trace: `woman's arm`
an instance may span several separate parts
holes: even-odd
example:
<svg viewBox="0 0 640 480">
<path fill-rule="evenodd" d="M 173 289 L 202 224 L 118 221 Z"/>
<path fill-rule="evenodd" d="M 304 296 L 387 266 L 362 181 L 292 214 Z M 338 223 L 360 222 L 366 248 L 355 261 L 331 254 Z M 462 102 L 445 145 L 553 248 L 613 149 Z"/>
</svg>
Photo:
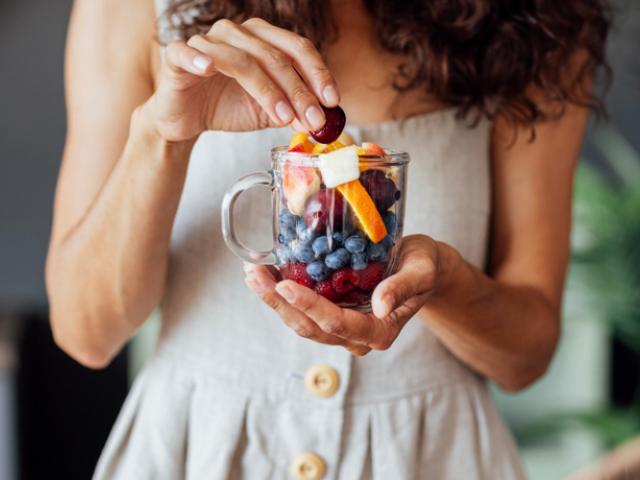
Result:
<svg viewBox="0 0 640 480">
<path fill-rule="evenodd" d="M 205 130 L 253 130 L 270 126 L 283 126 L 295 120 L 310 130 L 322 127 L 325 121 L 320 102 L 329 107 L 339 103 L 337 86 L 321 56 L 310 41 L 255 17 L 239 25 L 224 19 L 215 23 L 206 35 L 197 35 L 187 41 L 169 44 L 157 69 L 151 70 L 159 52 L 155 46 L 155 16 L 152 0 L 97 2 L 93 0 L 76 0 L 69 32 L 66 80 L 69 126 L 62 168 L 57 188 L 53 230 L 46 270 L 52 328 L 57 343 L 72 356 L 90 367 L 103 367 L 144 321 L 161 298 L 165 282 L 170 234 L 187 170 L 188 159 L 194 140 Z"/>
<path fill-rule="evenodd" d="M 147 115 L 135 109 L 153 94 L 151 60 L 154 31 L 154 14 L 151 2 L 77 0 L 74 5 L 70 24 L 65 75 L 68 117 L 68 129 L 63 161 L 57 187 L 52 236 L 47 263 L 46 277 L 53 334 L 58 344 L 81 363 L 95 368 L 104 366 L 158 303 L 162 290 L 169 236 L 186 169 L 189 144 L 170 144 L 157 136 Z"/>
<path fill-rule="evenodd" d="M 570 106 L 560 119 L 537 125 L 535 142 L 529 142 L 529 131 L 521 131 L 512 146 L 512 129 L 505 121 L 498 121 L 495 127 L 492 147 L 494 194 L 491 270 L 489 276 L 468 263 L 451 247 L 421 234 L 404 238 L 399 256 L 398 272 L 381 283 L 374 292 L 372 300 L 373 314 L 367 315 L 338 307 L 312 291 L 289 280 L 278 282 L 279 277 L 265 267 L 247 266 L 247 284 L 284 318 L 285 323 L 301 335 L 321 343 L 342 345 L 356 355 L 366 354 L 370 349 L 386 349 L 391 345 L 407 321 L 417 312 L 451 352 L 472 368 L 510 391 L 521 390 L 545 372 L 552 357 L 559 335 L 561 298 L 568 259 L 573 175 L 588 114 L 585 109 Z"/>
<path fill-rule="evenodd" d="M 546 371 L 555 350 L 560 330 L 560 315 L 565 273 L 568 261 L 573 178 L 588 114 L 584 108 L 570 107 L 561 119 L 536 126 L 536 140 L 530 144 L 528 132 L 520 131 L 515 144 L 511 145 L 511 127 L 501 120 L 496 123 L 493 138 L 493 220 L 490 277 L 464 261 L 453 249 L 442 247 L 443 267 L 441 288 L 421 309 L 421 316 L 434 332 L 455 355 L 476 370 L 494 380 L 506 390 L 514 391 L 526 387 Z"/>
</svg>

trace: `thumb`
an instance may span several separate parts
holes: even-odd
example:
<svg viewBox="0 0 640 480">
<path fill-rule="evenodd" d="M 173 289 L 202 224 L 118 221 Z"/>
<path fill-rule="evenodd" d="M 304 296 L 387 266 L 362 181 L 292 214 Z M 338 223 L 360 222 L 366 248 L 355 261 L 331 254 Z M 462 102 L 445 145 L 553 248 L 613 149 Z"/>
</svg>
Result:
<svg viewBox="0 0 640 480">
<path fill-rule="evenodd" d="M 399 264 L 398 271 L 379 284 L 372 295 L 372 309 L 375 316 L 382 319 L 414 297 L 428 294 L 433 287 L 437 273 L 437 262 L 426 252 L 414 253 L 404 255 Z"/>
</svg>

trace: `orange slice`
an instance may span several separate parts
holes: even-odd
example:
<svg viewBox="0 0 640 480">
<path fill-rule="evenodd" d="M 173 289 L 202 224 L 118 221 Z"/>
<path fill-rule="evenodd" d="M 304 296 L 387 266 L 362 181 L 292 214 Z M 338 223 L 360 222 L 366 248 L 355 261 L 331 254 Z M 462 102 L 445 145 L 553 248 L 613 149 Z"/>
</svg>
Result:
<svg viewBox="0 0 640 480">
<path fill-rule="evenodd" d="M 363 229 L 372 242 L 377 243 L 386 237 L 387 231 L 381 216 L 370 196 L 359 180 L 355 180 L 336 187 L 353 210 Z"/>
<path fill-rule="evenodd" d="M 303 132 L 298 132 L 293 135 L 289 144 L 289 151 L 296 151 L 300 152 L 311 153 L 314 147 L 313 143 L 309 139 L 307 134 Z"/>
<path fill-rule="evenodd" d="M 316 143 L 312 151 L 313 154 L 326 153 L 337 150 L 346 146 L 338 140 L 337 140 L 329 144 Z"/>
</svg>

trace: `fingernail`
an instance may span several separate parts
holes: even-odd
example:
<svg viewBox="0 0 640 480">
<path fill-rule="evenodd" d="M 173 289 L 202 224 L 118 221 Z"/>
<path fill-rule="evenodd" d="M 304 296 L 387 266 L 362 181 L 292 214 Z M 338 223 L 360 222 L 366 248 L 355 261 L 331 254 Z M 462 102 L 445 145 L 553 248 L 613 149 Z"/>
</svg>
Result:
<svg viewBox="0 0 640 480">
<path fill-rule="evenodd" d="M 279 101 L 276 105 L 275 109 L 278 117 L 283 123 L 289 123 L 293 120 L 294 114 L 292 109 L 287 102 L 283 101 Z"/>
<path fill-rule="evenodd" d="M 266 288 L 263 284 L 258 278 L 254 276 L 251 276 L 246 278 L 246 282 L 247 284 L 255 293 L 260 294 L 264 293 L 267 289 Z"/>
<path fill-rule="evenodd" d="M 276 284 L 276 290 L 287 302 L 292 303 L 295 299 L 295 292 L 289 287 L 288 286 L 281 283 Z"/>
<path fill-rule="evenodd" d="M 210 59 L 204 56 L 198 56 L 194 57 L 192 62 L 195 67 L 199 70 L 203 72 L 208 68 L 211 63 Z"/>
<path fill-rule="evenodd" d="M 323 96 L 326 103 L 333 106 L 339 104 L 339 97 L 337 89 L 334 86 L 330 85 L 323 88 Z"/>
<path fill-rule="evenodd" d="M 393 293 L 389 291 L 387 291 L 382 295 L 383 302 L 385 306 L 386 314 L 388 314 L 392 312 L 395 306 L 395 297 Z"/>
<path fill-rule="evenodd" d="M 325 123 L 325 119 L 324 115 L 320 109 L 315 106 L 310 106 L 305 112 L 305 116 L 307 120 L 310 124 L 313 129 L 315 130 L 319 129 L 323 127 Z"/>
</svg>

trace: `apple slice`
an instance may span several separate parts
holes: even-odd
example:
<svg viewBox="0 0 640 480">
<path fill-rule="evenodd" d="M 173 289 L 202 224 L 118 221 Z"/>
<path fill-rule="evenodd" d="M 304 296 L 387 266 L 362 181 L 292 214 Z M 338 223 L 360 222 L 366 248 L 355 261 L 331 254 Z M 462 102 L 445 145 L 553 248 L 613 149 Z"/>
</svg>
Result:
<svg viewBox="0 0 640 480">
<path fill-rule="evenodd" d="M 319 168 L 322 175 L 322 180 L 328 188 L 334 188 L 342 184 L 358 179 L 360 175 L 359 166 L 358 146 L 352 145 L 324 154 L 319 155 Z"/>
</svg>

